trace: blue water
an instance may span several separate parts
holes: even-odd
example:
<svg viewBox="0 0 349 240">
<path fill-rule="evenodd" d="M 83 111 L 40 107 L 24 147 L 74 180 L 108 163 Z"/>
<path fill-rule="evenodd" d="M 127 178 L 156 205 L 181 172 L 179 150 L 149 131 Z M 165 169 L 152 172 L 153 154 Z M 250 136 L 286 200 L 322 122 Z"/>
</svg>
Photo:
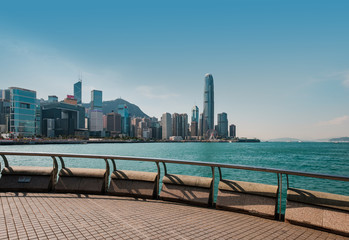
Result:
<svg viewBox="0 0 349 240">
<path fill-rule="evenodd" d="M 134 143 L 112 144 L 82 144 L 60 145 L 32 145 L 0 146 L 0 151 L 46 152 L 113 155 L 164 158 L 225 163 L 274 168 L 280 169 L 337 175 L 349 176 L 349 143 L 272 143 L 267 142 L 263 143 Z M 293 176 L 289 176 L 289 183 L 291 187 L 341 194 L 349 195 L 349 182 L 319 179 Z M 277 185 L 277 174 L 231 169 L 223 169 L 223 178 L 228 179 L 256 182 Z M 167 164 L 168 173 L 212 177 L 211 168 L 176 164 Z M 10 165 L 52 166 L 52 160 L 48 158 L 8 156 Z M 146 171 L 157 171 L 155 163 L 150 163 L 118 160 L 117 169 L 122 169 Z M 65 159 L 67 167 L 105 168 L 104 160 L 84 159 Z M 218 170 L 215 175 L 218 177 Z"/>
</svg>

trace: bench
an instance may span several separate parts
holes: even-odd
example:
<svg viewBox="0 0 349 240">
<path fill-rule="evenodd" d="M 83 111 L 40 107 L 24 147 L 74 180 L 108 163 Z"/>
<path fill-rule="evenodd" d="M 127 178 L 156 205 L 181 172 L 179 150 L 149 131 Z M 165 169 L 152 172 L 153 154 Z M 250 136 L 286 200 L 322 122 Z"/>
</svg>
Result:
<svg viewBox="0 0 349 240">
<path fill-rule="evenodd" d="M 112 195 L 125 196 L 144 198 L 150 198 L 157 199 L 158 194 L 159 178 L 158 173 L 152 172 L 133 171 L 127 170 L 115 170 L 111 175 L 111 179 L 109 188 L 108 193 Z"/>
<path fill-rule="evenodd" d="M 12 191 L 35 192 L 50 192 L 54 187 L 56 179 L 57 168 L 51 167 L 42 167 L 20 166 L 8 166 L 3 169 L 1 173 L 2 175 L 0 179 L 0 191 Z"/>
<path fill-rule="evenodd" d="M 213 180 L 212 178 L 193 176 L 182 175 L 166 174 L 162 180 L 162 189 L 160 195 L 160 199 L 165 200 L 188 203 L 194 205 L 209 206 L 212 204 L 212 197 Z"/>
<path fill-rule="evenodd" d="M 106 169 L 100 169 L 78 168 L 62 168 L 59 173 L 59 178 L 55 190 L 56 192 L 75 193 L 83 193 L 98 194 L 102 194 L 106 192 L 106 187 L 108 183 L 109 171 L 106 171 Z"/>
<path fill-rule="evenodd" d="M 287 205 L 285 217 L 288 222 L 296 224 L 330 230 L 330 231 L 337 232 L 349 236 L 349 196 L 340 195 L 294 188 L 289 188 L 287 192 Z"/>
<path fill-rule="evenodd" d="M 277 219 L 276 213 L 277 205 L 278 187 L 276 186 L 256 183 L 221 179 L 218 186 L 218 192 L 216 204 L 216 209 L 223 209 L 247 213 L 259 216 L 273 219 Z"/>
</svg>

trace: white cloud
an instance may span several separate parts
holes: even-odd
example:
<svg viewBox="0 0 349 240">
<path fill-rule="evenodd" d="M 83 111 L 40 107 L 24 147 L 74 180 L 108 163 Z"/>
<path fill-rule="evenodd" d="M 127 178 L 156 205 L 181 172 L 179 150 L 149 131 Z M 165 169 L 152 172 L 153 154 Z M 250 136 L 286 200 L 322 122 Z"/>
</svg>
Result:
<svg viewBox="0 0 349 240">
<path fill-rule="evenodd" d="M 349 124 L 349 116 L 341 116 L 343 117 L 339 117 L 326 121 L 322 121 L 317 123 L 316 125 L 319 126 L 331 126 L 338 125 Z"/>
<path fill-rule="evenodd" d="M 154 86 L 156 87 L 143 85 L 138 87 L 137 86 L 136 90 L 139 94 L 147 98 L 152 99 L 168 99 L 173 97 L 177 97 L 180 95 L 173 93 L 169 93 L 167 89 L 163 87 L 159 86 Z"/>
</svg>

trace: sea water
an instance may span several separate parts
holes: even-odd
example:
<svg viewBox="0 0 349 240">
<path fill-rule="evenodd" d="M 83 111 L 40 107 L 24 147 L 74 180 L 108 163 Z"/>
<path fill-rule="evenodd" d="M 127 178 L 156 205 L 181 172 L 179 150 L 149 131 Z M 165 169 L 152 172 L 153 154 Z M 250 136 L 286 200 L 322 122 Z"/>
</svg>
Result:
<svg viewBox="0 0 349 240">
<path fill-rule="evenodd" d="M 349 143 L 314 143 L 310 142 L 276 143 L 269 142 L 255 143 L 242 143 L 194 142 L 160 143 L 117 143 L 95 144 L 64 144 L 28 145 L 0 146 L 0 151 L 41 152 L 67 153 L 84 154 L 130 156 L 186 160 L 234 164 L 316 173 L 335 175 L 349 176 Z M 289 175 L 289 183 L 290 187 L 341 194 L 349 196 L 349 182 L 294 176 Z M 233 169 L 222 169 L 222 174 L 224 179 L 238 180 L 277 185 L 278 181 L 277 174 Z M 211 177 L 212 172 L 210 167 L 175 164 L 167 164 L 168 173 L 177 174 Z M 48 157 L 7 156 L 10 165 L 39 166 L 52 166 L 52 159 Z M 116 164 L 118 169 L 126 170 L 157 171 L 155 163 L 117 160 Z M 105 162 L 100 159 L 71 159 L 65 158 L 66 167 L 105 168 Z M 217 168 L 215 174 L 217 179 L 219 179 Z M 287 182 L 284 175 L 283 183 Z"/>
</svg>

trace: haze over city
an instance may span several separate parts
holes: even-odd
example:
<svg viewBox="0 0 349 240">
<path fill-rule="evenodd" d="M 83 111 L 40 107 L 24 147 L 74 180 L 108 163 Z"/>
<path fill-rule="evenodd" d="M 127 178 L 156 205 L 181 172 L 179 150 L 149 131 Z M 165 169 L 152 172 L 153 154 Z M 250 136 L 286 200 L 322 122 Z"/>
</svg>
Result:
<svg viewBox="0 0 349 240">
<path fill-rule="evenodd" d="M 61 99 L 74 92 L 72 86 L 82 73 L 83 85 L 82 102 L 89 102 L 91 89 L 103 90 L 103 101 L 112 100 L 120 97 L 139 106 L 146 114 L 160 118 L 163 112 L 189 113 L 195 104 L 203 111 L 203 99 L 204 77 L 206 73 L 212 73 L 215 83 L 215 123 L 217 113 L 226 112 L 230 123 L 237 126 L 238 136 L 253 137 L 264 139 L 291 137 L 303 139 L 316 139 L 349 136 L 349 46 L 349 17 L 347 13 L 349 2 L 345 1 L 221 1 L 217 2 L 199 1 L 178 1 L 170 3 L 159 1 L 145 1 L 121 2 L 107 1 L 102 4 L 90 1 L 70 2 L 23 1 L 2 3 L 0 10 L 0 89 L 14 86 L 36 90 L 38 98 L 47 99 L 47 95 L 56 95 Z"/>
</svg>

